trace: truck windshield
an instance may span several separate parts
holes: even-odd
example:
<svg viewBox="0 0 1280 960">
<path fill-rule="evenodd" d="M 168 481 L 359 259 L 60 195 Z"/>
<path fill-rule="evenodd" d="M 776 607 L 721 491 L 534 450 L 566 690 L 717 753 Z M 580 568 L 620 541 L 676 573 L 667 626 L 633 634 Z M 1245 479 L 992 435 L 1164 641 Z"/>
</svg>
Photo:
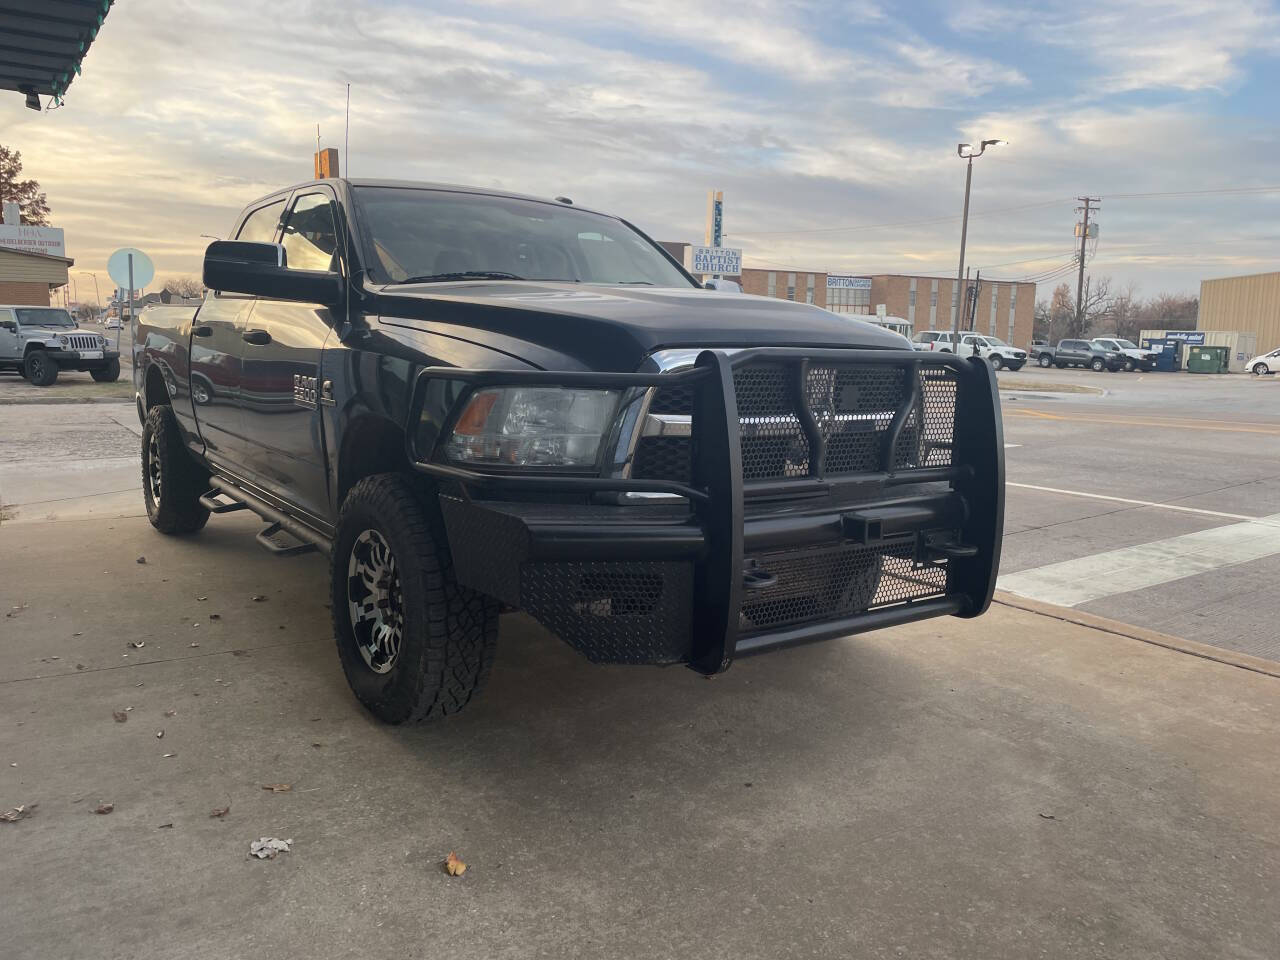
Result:
<svg viewBox="0 0 1280 960">
<path fill-rule="evenodd" d="M 66 310 L 51 308 L 16 308 L 18 322 L 24 326 L 65 327 L 75 328 L 75 322 Z"/>
<path fill-rule="evenodd" d="M 481 279 L 557 281 L 607 285 L 630 284 L 688 288 L 692 283 L 644 237 L 619 220 L 556 203 L 434 189 L 363 186 L 354 189 L 368 265 L 376 280 L 395 283 Z"/>
</svg>

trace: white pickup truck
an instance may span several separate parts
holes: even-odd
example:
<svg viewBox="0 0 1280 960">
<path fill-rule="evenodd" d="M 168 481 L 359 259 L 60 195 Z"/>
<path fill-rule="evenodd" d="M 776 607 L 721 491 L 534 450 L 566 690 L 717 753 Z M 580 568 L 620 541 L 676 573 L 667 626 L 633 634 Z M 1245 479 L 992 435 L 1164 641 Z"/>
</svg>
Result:
<svg viewBox="0 0 1280 960">
<path fill-rule="evenodd" d="M 1130 372 L 1136 369 L 1146 372 L 1154 371 L 1158 355 L 1154 351 L 1142 349 L 1128 339 L 1109 337 L 1093 338 L 1091 342 L 1105 350 L 1114 352 L 1120 355 L 1124 360 L 1123 370 Z"/>
</svg>

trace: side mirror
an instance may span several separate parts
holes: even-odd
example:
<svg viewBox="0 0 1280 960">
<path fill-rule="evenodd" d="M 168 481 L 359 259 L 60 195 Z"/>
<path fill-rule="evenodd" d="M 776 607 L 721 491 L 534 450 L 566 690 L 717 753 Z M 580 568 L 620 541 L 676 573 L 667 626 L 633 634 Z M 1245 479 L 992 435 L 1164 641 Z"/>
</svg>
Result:
<svg viewBox="0 0 1280 960">
<path fill-rule="evenodd" d="M 238 241 L 214 241 L 206 249 L 203 266 L 203 282 L 208 289 L 293 301 L 317 303 L 332 307 L 338 306 L 343 300 L 343 285 L 340 273 L 327 271 L 291 270 L 287 268 L 287 255 L 283 245 Z"/>
</svg>

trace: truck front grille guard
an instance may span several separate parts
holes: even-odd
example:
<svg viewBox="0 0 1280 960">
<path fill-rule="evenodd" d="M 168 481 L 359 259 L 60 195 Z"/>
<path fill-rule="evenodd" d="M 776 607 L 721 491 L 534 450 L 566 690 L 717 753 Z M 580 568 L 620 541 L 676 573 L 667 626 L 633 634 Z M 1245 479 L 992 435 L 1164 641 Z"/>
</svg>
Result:
<svg viewBox="0 0 1280 960">
<path fill-rule="evenodd" d="M 586 494 L 605 492 L 676 494 L 687 498 L 708 547 L 694 567 L 693 647 L 690 664 L 707 674 L 725 669 L 734 655 L 948 613 L 969 617 L 983 613 L 990 603 L 999 562 L 1004 506 L 1003 434 L 995 376 L 987 362 L 940 352 L 856 349 L 759 348 L 733 352 L 703 350 L 691 369 L 661 374 L 485 370 L 433 367 L 421 369 L 415 381 L 405 439 L 413 468 L 436 479 L 458 483 L 466 497 L 473 489 L 501 495 L 523 492 Z M 948 482 L 967 507 L 961 533 L 968 552 L 965 563 L 950 565 L 944 597 L 916 602 L 907 609 L 879 609 L 833 623 L 803 624 L 776 632 L 739 639 L 744 563 L 744 501 L 823 496 L 850 485 L 874 494 L 896 486 Z M 465 386 L 439 436 L 447 437 L 473 390 L 487 386 L 549 385 L 590 388 L 677 388 L 690 399 L 692 440 L 689 482 L 593 476 L 536 475 L 467 468 L 434 460 L 435 452 L 417 450 L 418 429 L 429 385 L 434 380 L 452 381 Z M 797 389 L 804 390 L 814 364 L 869 365 L 903 370 L 907 386 L 881 441 L 878 470 L 831 474 L 827 470 L 827 433 L 805 403 L 795 410 L 809 451 L 803 475 L 744 481 L 742 431 L 734 373 L 764 363 L 791 371 Z M 956 380 L 955 426 L 946 466 L 930 466 L 927 454 L 918 465 L 901 465 L 902 435 L 919 404 L 921 368 L 949 368 Z M 852 510 L 845 520 L 851 531 L 869 522 Z"/>
</svg>

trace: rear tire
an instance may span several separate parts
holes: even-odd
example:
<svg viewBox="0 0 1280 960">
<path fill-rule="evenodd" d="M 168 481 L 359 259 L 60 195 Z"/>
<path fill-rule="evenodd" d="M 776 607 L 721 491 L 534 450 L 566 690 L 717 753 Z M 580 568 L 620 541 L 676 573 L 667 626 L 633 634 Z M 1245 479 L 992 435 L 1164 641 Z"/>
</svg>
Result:
<svg viewBox="0 0 1280 960">
<path fill-rule="evenodd" d="M 27 355 L 24 365 L 24 372 L 27 380 L 36 386 L 42 387 L 52 385 L 57 379 L 59 371 L 57 365 L 44 350 L 34 350 Z"/>
<path fill-rule="evenodd" d="M 392 724 L 430 720 L 460 712 L 483 687 L 495 657 L 499 606 L 493 599 L 456 584 L 442 521 L 432 504 L 424 504 L 411 479 L 397 474 L 380 474 L 360 480 L 347 495 L 341 510 L 331 557 L 331 612 L 340 661 L 354 695 L 379 719 Z"/>
<path fill-rule="evenodd" d="M 195 462 L 183 444 L 177 422 L 170 406 L 161 404 L 151 408 L 144 422 L 141 457 L 143 490 L 149 521 L 158 531 L 171 535 L 192 533 L 204 528 L 210 511 L 199 503 L 199 497 L 209 490 L 209 473 Z"/>
<path fill-rule="evenodd" d="M 93 380 L 97 382 L 116 382 L 119 378 L 121 367 L 118 359 L 113 359 L 104 367 L 91 370 L 90 373 Z"/>
<path fill-rule="evenodd" d="M 1005 365 L 1001 355 L 992 353 L 990 357 L 991 364 L 994 370 L 999 371 Z"/>
</svg>

